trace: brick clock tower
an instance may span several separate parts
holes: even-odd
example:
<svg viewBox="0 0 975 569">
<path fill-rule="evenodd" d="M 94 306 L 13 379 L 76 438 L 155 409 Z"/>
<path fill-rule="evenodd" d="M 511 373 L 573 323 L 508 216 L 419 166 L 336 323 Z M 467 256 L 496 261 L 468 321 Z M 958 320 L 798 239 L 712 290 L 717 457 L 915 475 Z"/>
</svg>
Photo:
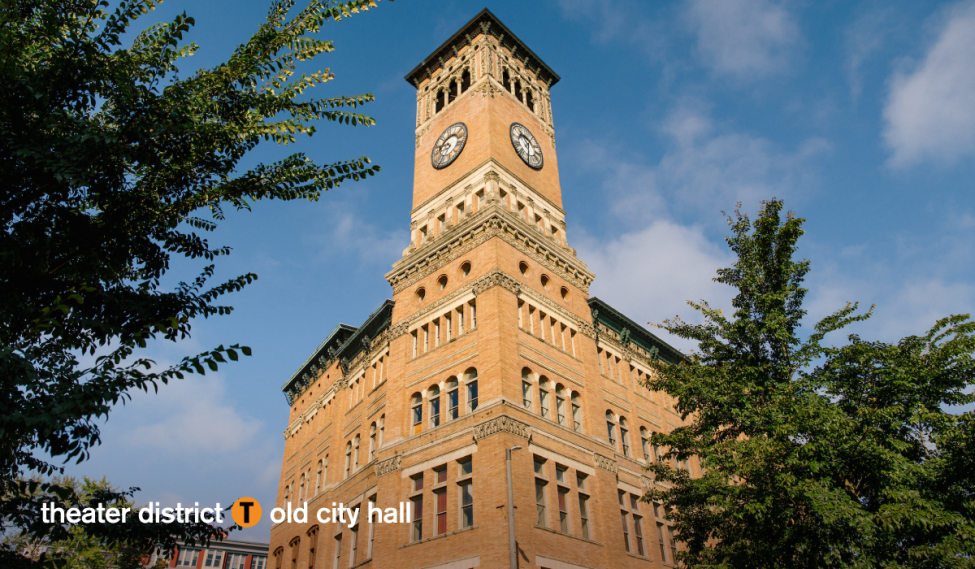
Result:
<svg viewBox="0 0 975 569">
<path fill-rule="evenodd" d="M 394 294 L 358 327 L 339 324 L 282 387 L 291 409 L 276 507 L 308 505 L 307 523 L 284 521 L 271 526 L 270 569 L 344 568 L 460 569 L 510 567 L 507 450 L 512 449 L 511 476 L 518 567 L 551 569 L 664 567 L 672 564 L 676 546 L 664 511 L 636 500 L 652 483 L 642 467 L 656 455 L 648 440 L 653 431 L 669 431 L 682 423 L 666 394 L 648 391 L 642 383 L 655 356 L 674 363 L 682 354 L 587 291 L 594 277 L 569 244 L 561 196 L 550 91 L 560 77 L 488 10 L 483 10 L 405 77 L 418 90 L 411 242 L 386 277 Z M 356 525 L 318 521 L 314 513 L 335 503 L 361 511 Z M 369 507 L 398 508 L 402 502 L 413 514 L 406 523 L 368 523 Z M 699 464 L 679 464 L 697 476 Z"/>
</svg>

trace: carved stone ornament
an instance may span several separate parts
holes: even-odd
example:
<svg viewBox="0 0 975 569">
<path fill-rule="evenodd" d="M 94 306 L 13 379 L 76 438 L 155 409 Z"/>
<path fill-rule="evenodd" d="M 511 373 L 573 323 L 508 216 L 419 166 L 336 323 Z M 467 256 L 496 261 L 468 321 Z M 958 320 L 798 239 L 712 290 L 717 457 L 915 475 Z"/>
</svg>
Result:
<svg viewBox="0 0 975 569">
<path fill-rule="evenodd" d="M 474 427 L 473 436 L 477 440 L 493 435 L 503 433 L 509 433 L 527 439 L 530 434 L 530 426 L 526 424 L 509 417 L 503 415 L 479 424 Z"/>
<path fill-rule="evenodd" d="M 593 459 L 596 467 L 610 472 L 614 474 L 618 474 L 618 463 L 614 460 L 594 452 Z"/>
<path fill-rule="evenodd" d="M 596 341 L 597 335 L 595 328 L 591 325 L 587 323 L 583 322 L 580 325 L 580 332 L 587 337 Z"/>
<path fill-rule="evenodd" d="M 402 463 L 402 455 L 397 455 L 393 457 L 377 463 L 375 469 L 377 477 L 381 477 L 385 475 L 400 470 Z"/>
<path fill-rule="evenodd" d="M 500 92 L 500 89 L 494 85 L 492 81 L 488 79 L 475 88 L 474 91 L 475 92 L 481 93 L 482 97 L 487 96 L 494 98 L 495 94 Z"/>
<path fill-rule="evenodd" d="M 480 278 L 474 285 L 473 292 L 476 297 L 485 291 L 496 286 L 500 286 L 516 295 L 520 294 L 521 288 L 520 283 L 500 270 L 495 268 L 491 273 Z"/>
<path fill-rule="evenodd" d="M 389 329 L 389 338 L 394 339 L 407 333 L 409 329 L 409 321 L 403 321 Z"/>
<path fill-rule="evenodd" d="M 641 476 L 640 480 L 642 488 L 646 491 L 653 490 L 653 480 L 650 478 L 645 476 Z"/>
</svg>

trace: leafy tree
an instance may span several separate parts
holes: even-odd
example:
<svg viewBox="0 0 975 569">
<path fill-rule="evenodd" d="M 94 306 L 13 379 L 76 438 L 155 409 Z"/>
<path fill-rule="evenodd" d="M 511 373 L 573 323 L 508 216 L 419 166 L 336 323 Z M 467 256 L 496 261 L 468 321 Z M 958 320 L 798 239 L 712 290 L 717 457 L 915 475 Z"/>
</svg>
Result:
<svg viewBox="0 0 975 569">
<path fill-rule="evenodd" d="M 58 539 L 37 538 L 23 532 L 6 537 L 10 548 L 46 566 L 59 566 L 65 569 L 138 569 L 152 549 L 124 541 L 109 544 L 88 532 L 85 524 L 68 527 L 66 535 Z M 82 481 L 69 477 L 53 479 L 52 483 L 62 488 L 71 489 L 79 499 L 77 507 L 97 507 L 99 503 L 109 507 L 136 509 L 133 502 L 123 499 L 107 502 L 103 501 L 106 495 L 123 496 L 104 478 L 97 481 L 86 477 Z M 48 494 L 47 499 L 57 501 L 57 496 Z"/>
<path fill-rule="evenodd" d="M 372 125 L 374 120 L 353 110 L 374 98 L 369 94 L 312 99 L 303 93 L 334 78 L 330 70 L 298 75 L 298 64 L 333 50 L 332 43 L 314 38 L 324 24 L 376 6 L 375 0 L 312 0 L 302 9 L 292 11 L 294 0 L 273 0 L 265 23 L 221 65 L 181 75 L 179 60 L 194 53 L 198 45 L 181 41 L 195 21 L 184 14 L 135 34 L 128 30 L 160 0 L 0 0 L 0 174 L 5 190 L 0 197 L 0 532 L 14 524 L 40 537 L 57 530 L 38 521 L 37 489 L 70 502 L 78 499 L 68 487 L 18 480 L 21 471 L 50 476 L 61 469 L 41 457 L 38 450 L 58 459 L 83 461 L 99 439 L 98 421 L 135 389 L 149 390 L 190 373 L 200 373 L 251 352 L 247 347 L 221 346 L 162 369 L 136 352 L 153 339 L 175 341 L 189 336 L 194 318 L 228 314 L 233 308 L 219 304 L 219 298 L 257 279 L 251 272 L 212 287 L 213 261 L 230 249 L 211 246 L 201 234 L 213 230 L 228 208 L 248 211 L 258 199 L 317 200 L 321 192 L 349 180 L 360 180 L 379 171 L 364 157 L 319 166 L 302 153 L 244 170 L 239 162 L 262 141 L 289 145 L 325 121 L 356 125 Z M 174 255 L 207 263 L 200 277 L 172 288 L 160 284 Z M 181 538 L 215 537 L 214 528 L 188 528 Z"/>
<path fill-rule="evenodd" d="M 810 262 L 793 260 L 804 220 L 789 214 L 782 220 L 782 201 L 766 201 L 754 222 L 738 211 L 728 220 L 733 232 L 726 240 L 738 258 L 732 267 L 719 270 L 715 280 L 737 289 L 730 316 L 704 302 L 689 304 L 703 315 L 704 324 L 695 325 L 676 319 L 661 325 L 672 333 L 698 342 L 698 351 L 678 365 L 655 364 L 656 379 L 649 382 L 650 389 L 667 391 L 680 399 L 677 408 L 691 423 L 666 435 L 654 435 L 653 442 L 668 447 L 662 461 L 650 467 L 657 479 L 671 485 L 649 492 L 645 498 L 666 504 L 685 550 L 679 555 L 689 567 L 972 567 L 975 561 L 975 420 L 972 413 L 954 413 L 950 407 L 975 403 L 972 386 L 975 375 L 975 324 L 966 315 L 943 318 L 928 333 L 891 343 L 867 341 L 850 334 L 848 343 L 837 348 L 824 343 L 824 335 L 871 316 L 850 304 L 816 324 L 810 332 L 801 330 L 806 289 L 801 286 Z M 695 478 L 669 463 L 698 456 L 706 474 Z"/>
</svg>

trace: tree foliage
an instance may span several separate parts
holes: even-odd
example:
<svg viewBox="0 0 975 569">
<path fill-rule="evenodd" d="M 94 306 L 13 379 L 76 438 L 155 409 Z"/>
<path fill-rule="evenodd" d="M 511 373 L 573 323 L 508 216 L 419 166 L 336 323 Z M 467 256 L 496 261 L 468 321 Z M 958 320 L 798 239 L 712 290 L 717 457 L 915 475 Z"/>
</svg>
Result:
<svg viewBox="0 0 975 569">
<path fill-rule="evenodd" d="M 275 162 L 242 168 L 241 159 L 263 141 L 289 145 L 324 121 L 371 126 L 373 119 L 355 111 L 373 98 L 371 94 L 310 98 L 304 92 L 334 79 L 329 70 L 299 75 L 298 65 L 333 50 L 332 43 L 314 37 L 325 24 L 376 6 L 375 0 L 313 1 L 298 10 L 292 0 L 273 0 L 265 23 L 221 65 L 187 74 L 177 66 L 199 48 L 182 40 L 195 21 L 185 14 L 133 33 L 137 19 L 153 10 L 160 0 L 0 0 L 0 174 L 5 191 L 0 193 L 0 489 L 0 531 L 13 518 L 40 534 L 47 530 L 27 518 L 29 495 L 17 480 L 21 470 L 47 476 L 60 470 L 37 451 L 59 459 L 83 461 L 99 439 L 98 421 L 135 389 L 149 390 L 190 373 L 202 374 L 251 351 L 244 346 L 221 346 L 162 369 L 137 352 L 153 339 L 176 341 L 189 335 L 193 319 L 231 313 L 219 299 L 258 278 L 251 273 L 211 286 L 215 258 L 228 254 L 229 248 L 212 246 L 203 235 L 224 218 L 224 209 L 247 210 L 259 199 L 317 200 L 321 192 L 345 182 L 362 179 L 379 171 L 365 156 L 320 166 L 299 151 Z M 160 284 L 174 255 L 204 263 L 201 276 L 173 287 Z"/>
<path fill-rule="evenodd" d="M 892 343 L 868 341 L 851 334 L 846 344 L 836 347 L 824 342 L 824 335 L 871 316 L 850 304 L 817 323 L 810 332 L 801 329 L 806 289 L 801 286 L 810 262 L 793 260 L 804 220 L 790 214 L 782 219 L 782 201 L 767 201 L 754 221 L 736 210 L 727 242 L 738 258 L 732 267 L 719 270 L 716 280 L 737 290 L 730 316 L 704 302 L 690 304 L 704 317 L 701 325 L 671 319 L 661 326 L 678 336 L 696 341 L 700 348 L 679 365 L 656 364 L 650 389 L 667 391 L 679 399 L 678 409 L 691 424 L 652 439 L 670 450 L 651 469 L 657 481 L 667 483 L 644 497 L 669 506 L 686 565 L 694 567 L 972 567 L 975 548 L 975 424 L 972 412 L 954 413 L 950 406 L 972 405 L 975 374 L 975 323 L 966 315 L 943 318 L 929 332 Z M 698 456 L 706 473 L 695 478 L 668 462 Z"/>
</svg>

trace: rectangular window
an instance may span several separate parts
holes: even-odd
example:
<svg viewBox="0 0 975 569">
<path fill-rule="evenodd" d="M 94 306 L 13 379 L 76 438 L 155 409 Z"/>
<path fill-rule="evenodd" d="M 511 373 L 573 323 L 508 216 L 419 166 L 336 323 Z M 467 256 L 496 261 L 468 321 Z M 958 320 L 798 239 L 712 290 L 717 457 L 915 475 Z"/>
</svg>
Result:
<svg viewBox="0 0 975 569">
<path fill-rule="evenodd" d="M 587 481 L 587 475 L 579 472 L 577 472 L 577 488 L 580 490 L 585 490 Z"/>
<path fill-rule="evenodd" d="M 467 457 L 458 461 L 458 477 L 461 478 L 472 474 L 472 457 Z"/>
<path fill-rule="evenodd" d="M 525 305 L 524 301 L 518 300 L 518 324 L 519 328 L 524 328 L 523 323 L 523 317 L 524 305 Z"/>
<path fill-rule="evenodd" d="M 422 491 L 424 487 L 424 481 L 423 474 L 422 472 L 411 477 L 412 492 Z"/>
<path fill-rule="evenodd" d="M 462 335 L 464 332 L 464 309 L 462 305 L 461 307 L 457 308 L 458 335 Z"/>
<path fill-rule="evenodd" d="M 422 327 L 423 335 L 423 352 L 425 353 L 429 351 L 429 325 L 425 325 Z"/>
<path fill-rule="evenodd" d="M 667 532 L 671 553 L 671 560 L 672 564 L 676 564 L 677 560 L 677 552 L 678 552 L 676 540 L 674 536 L 673 528 L 667 527 Z"/>
<path fill-rule="evenodd" d="M 545 476 L 544 469 L 545 460 L 540 458 L 536 456 L 534 459 L 534 472 L 538 475 Z"/>
<path fill-rule="evenodd" d="M 568 489 L 559 487 L 558 490 L 558 502 L 560 522 L 560 531 L 564 533 L 569 533 L 568 520 L 567 502 L 568 498 Z"/>
<path fill-rule="evenodd" d="M 658 522 L 657 525 L 659 544 L 661 560 L 665 562 L 667 561 L 666 554 L 666 550 L 664 530 L 664 525 Z"/>
<path fill-rule="evenodd" d="M 449 342 L 452 338 L 452 319 L 449 313 L 444 316 L 446 327 L 446 341 Z"/>
<path fill-rule="evenodd" d="M 251 564 L 251 569 L 265 569 L 266 565 L 266 557 L 262 556 L 253 556 Z"/>
<path fill-rule="evenodd" d="M 440 323 L 439 318 L 434 321 L 434 347 L 438 347 L 440 342 L 440 334 L 441 332 L 440 327 Z"/>
<path fill-rule="evenodd" d="M 351 529 L 351 534 L 350 553 L 349 568 L 355 565 L 357 561 L 358 537 L 358 532 L 359 528 L 358 524 Z"/>
<path fill-rule="evenodd" d="M 545 338 L 546 313 L 539 311 L 539 335 L 544 342 Z"/>
<path fill-rule="evenodd" d="M 476 303 L 474 299 L 469 302 L 470 308 L 470 313 L 471 315 L 470 320 L 471 330 L 477 327 Z"/>
<path fill-rule="evenodd" d="M 423 496 L 418 496 L 411 498 L 412 506 L 413 518 L 411 532 L 411 541 L 418 541 L 423 538 L 422 527 L 423 505 Z"/>
<path fill-rule="evenodd" d="M 434 492 L 434 496 L 436 507 L 436 534 L 439 535 L 446 533 L 447 529 L 447 498 L 446 489 L 441 489 Z"/>
<path fill-rule="evenodd" d="M 533 406 L 532 401 L 532 393 L 533 387 L 531 382 L 523 381 L 522 385 L 523 397 L 523 404 L 525 408 L 531 410 Z"/>
<path fill-rule="evenodd" d="M 535 332 L 534 328 L 535 316 L 535 309 L 533 306 L 529 306 L 528 311 L 529 325 L 529 329 L 530 333 L 534 334 Z"/>
<path fill-rule="evenodd" d="M 597 352 L 597 358 L 599 365 L 599 369 L 601 374 L 605 375 L 604 367 L 604 363 L 605 354 L 603 350 L 599 349 Z"/>
<path fill-rule="evenodd" d="M 374 541 L 375 537 L 375 531 L 376 523 L 372 522 L 369 525 L 369 534 L 368 549 L 367 554 L 368 558 L 372 558 L 373 554 Z M 370 508 L 366 512 L 376 507 L 376 502 L 377 498 L 375 495 L 369 498 L 369 504 Z"/>
<path fill-rule="evenodd" d="M 454 388 L 447 392 L 448 410 L 448 420 L 458 419 L 459 414 L 458 405 L 459 395 L 459 391 L 456 387 L 456 383 L 454 383 Z"/>
<path fill-rule="evenodd" d="M 624 509 L 621 512 L 621 517 L 623 529 L 623 535 L 625 548 L 627 553 L 631 552 L 627 513 Z"/>
<path fill-rule="evenodd" d="M 435 484 L 439 484 L 447 482 L 447 469 L 446 465 L 441 467 L 434 470 Z"/>
<path fill-rule="evenodd" d="M 633 514 L 633 525 L 636 549 L 638 555 L 645 556 L 646 554 L 644 546 L 644 541 L 642 533 L 642 519 L 640 516 Z"/>
<path fill-rule="evenodd" d="M 340 569 L 341 556 L 342 546 L 342 536 L 343 535 L 339 534 L 334 537 L 334 550 L 333 569 Z"/>
<path fill-rule="evenodd" d="M 186 549 L 181 549 L 177 558 L 177 562 L 176 566 L 196 566 L 198 557 L 200 550 Z"/>
<path fill-rule="evenodd" d="M 561 465 L 556 465 L 556 481 L 562 483 L 566 483 L 566 476 L 567 468 Z"/>
<path fill-rule="evenodd" d="M 472 527 L 474 523 L 473 508 L 473 504 L 472 481 L 468 480 L 460 484 L 460 494 L 461 516 L 460 525 L 462 529 Z"/>
<path fill-rule="evenodd" d="M 574 358 L 576 356 L 576 352 L 575 339 L 576 333 L 575 331 L 570 329 L 571 351 L 571 352 Z"/>
<path fill-rule="evenodd" d="M 244 569 L 246 560 L 246 554 L 228 554 L 227 557 L 226 569 Z M 310 556 L 309 569 L 313 569 L 314 565 L 314 538 L 312 538 L 312 542 L 310 548 Z"/>
<path fill-rule="evenodd" d="M 214 567 L 218 568 L 222 566 L 223 552 L 219 551 L 208 550 L 206 556 L 204 567 Z M 229 562 L 228 565 L 229 568 Z"/>
<path fill-rule="evenodd" d="M 550 321 L 551 342 L 557 346 L 558 343 L 556 337 L 556 329 L 557 324 L 555 319 L 553 317 Z"/>
<path fill-rule="evenodd" d="M 537 525 L 543 527 L 547 527 L 546 520 L 545 485 L 544 481 L 536 480 L 535 486 L 537 515 Z"/>
<path fill-rule="evenodd" d="M 418 331 L 414 330 L 411 335 L 412 337 L 412 354 L 414 358 L 419 354 L 417 353 L 418 347 Z"/>
<path fill-rule="evenodd" d="M 583 494 L 579 494 L 580 525 L 582 536 L 585 540 L 590 538 L 588 503 L 589 497 Z"/>
<path fill-rule="evenodd" d="M 478 403 L 478 391 L 477 380 L 468 382 L 467 386 L 468 392 L 468 412 L 472 412 L 477 409 Z"/>
</svg>

